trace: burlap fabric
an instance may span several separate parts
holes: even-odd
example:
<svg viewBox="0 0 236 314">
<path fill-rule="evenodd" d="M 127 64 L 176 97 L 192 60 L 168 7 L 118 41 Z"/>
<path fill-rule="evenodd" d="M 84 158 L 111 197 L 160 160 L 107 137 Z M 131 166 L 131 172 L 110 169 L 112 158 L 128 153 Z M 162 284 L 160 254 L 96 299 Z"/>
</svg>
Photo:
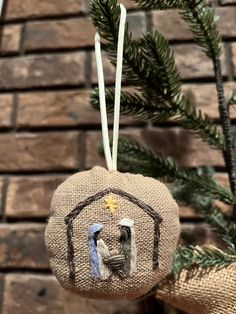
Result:
<svg viewBox="0 0 236 314">
<path fill-rule="evenodd" d="M 160 299 L 189 314 L 236 314 L 236 262 L 230 266 L 220 269 L 213 269 L 204 274 L 202 269 L 191 271 L 183 270 L 177 279 L 162 286 L 160 290 L 158 290 L 156 296 Z"/>
<path fill-rule="evenodd" d="M 123 174 L 116 171 L 110 172 L 100 167 L 94 167 L 93 169 L 73 175 L 58 187 L 53 197 L 51 207 L 51 213 L 45 234 L 46 247 L 49 253 L 51 268 L 62 286 L 85 297 L 110 299 L 127 298 L 136 298 L 144 294 L 165 277 L 170 269 L 172 259 L 179 237 L 180 228 L 178 207 L 167 188 L 164 184 L 154 179 L 128 173 Z M 88 226 L 94 223 L 104 224 L 103 239 L 108 245 L 109 249 L 118 250 L 119 228 L 117 228 L 118 222 L 124 218 L 132 219 L 135 223 L 135 236 L 137 251 L 137 271 L 133 276 L 122 280 L 116 276 L 108 281 L 103 281 L 92 278 L 90 266 L 88 242 Z M 160 225 L 160 235 L 158 253 L 158 268 L 153 272 L 153 254 L 154 222 L 141 208 L 118 195 L 114 195 L 118 205 L 117 210 L 111 215 L 104 207 L 104 197 L 86 207 L 74 221 L 73 239 L 75 250 L 74 256 L 75 266 L 75 279 L 73 283 L 69 278 L 67 236 L 67 231 L 64 219 L 78 203 L 109 187 L 120 189 L 141 200 L 155 209 L 163 219 Z"/>
</svg>

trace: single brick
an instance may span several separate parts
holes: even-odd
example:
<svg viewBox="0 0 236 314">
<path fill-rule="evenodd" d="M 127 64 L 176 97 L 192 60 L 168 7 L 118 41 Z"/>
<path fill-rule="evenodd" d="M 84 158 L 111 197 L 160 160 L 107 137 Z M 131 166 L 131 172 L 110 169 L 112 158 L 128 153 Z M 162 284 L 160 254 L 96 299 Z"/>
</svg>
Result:
<svg viewBox="0 0 236 314">
<path fill-rule="evenodd" d="M 142 35 L 142 34 L 146 33 L 147 29 L 147 25 L 146 16 L 145 12 L 133 12 L 129 14 L 128 15 L 127 19 L 129 26 L 129 30 L 132 34 L 132 38 L 135 39 L 139 39 Z"/>
<path fill-rule="evenodd" d="M 22 314 L 60 314 L 82 313 L 97 314 L 114 314 L 118 313 L 133 314 L 137 314 L 142 312 L 138 302 L 125 300 L 113 301 L 91 300 L 79 297 L 78 295 L 70 293 L 60 287 L 59 284 L 54 277 L 49 275 L 15 274 L 8 274 L 5 278 L 5 285 L 3 309 L 3 314 L 15 314 L 13 313 Z"/>
<path fill-rule="evenodd" d="M 177 10 L 158 11 L 156 10 L 151 12 L 151 26 L 155 29 L 159 31 L 168 40 L 186 40 L 191 38 L 191 33 L 186 25 L 185 21 L 182 19 L 180 17 Z"/>
<path fill-rule="evenodd" d="M 124 5 L 127 10 L 131 9 L 135 9 L 138 8 L 138 4 L 136 3 L 134 2 L 136 1 L 130 0 L 120 0 L 119 3 L 122 3 Z M 93 1 L 91 0 L 87 1 L 90 3 Z"/>
<path fill-rule="evenodd" d="M 214 77 L 213 67 L 212 62 L 199 48 L 192 44 L 184 44 L 182 45 L 177 45 L 173 46 L 174 55 L 177 67 L 180 73 L 182 79 L 192 79 L 207 78 Z M 222 69 L 223 75 L 226 75 L 226 69 L 224 49 L 221 57 L 222 65 Z"/>
<path fill-rule="evenodd" d="M 80 90 L 76 91 L 71 91 L 35 93 L 23 93 L 19 95 L 17 122 L 17 128 L 36 127 L 43 127 L 80 126 L 95 125 L 100 126 L 101 123 L 100 118 L 100 114 L 97 110 L 93 109 L 89 101 L 91 91 L 85 90 Z M 120 123 L 125 125 L 135 123 L 139 123 L 131 117 L 126 117 L 122 116 Z M 113 118 L 110 114 L 109 123 L 113 123 Z"/>
<path fill-rule="evenodd" d="M 106 84 L 109 84 L 114 83 L 115 79 L 115 69 L 108 58 L 107 54 L 105 53 L 103 53 L 103 63 L 104 79 Z M 91 59 L 91 67 L 92 68 L 91 75 L 91 81 L 94 85 L 95 84 L 97 83 L 97 70 L 96 63 L 95 54 L 93 51 Z"/>
<path fill-rule="evenodd" d="M 222 5 L 235 4 L 236 4 L 236 0 L 220 0 L 220 2 Z"/>
<path fill-rule="evenodd" d="M 82 91 L 70 92 L 59 92 L 27 93 L 19 95 L 17 122 L 18 127 L 57 126 L 70 126 L 90 124 L 93 120 L 99 121 L 99 114 L 89 106 L 89 91 L 80 90 Z"/>
<path fill-rule="evenodd" d="M 49 265 L 48 264 L 47 256 L 44 243 L 44 236 L 45 224 L 21 224 L 1 224 L 0 227 L 0 269 L 8 268 L 15 269 L 19 268 L 34 269 L 48 269 Z"/>
<path fill-rule="evenodd" d="M 192 205 L 185 206 L 181 204 L 179 204 L 180 216 L 180 218 L 189 219 L 195 220 L 193 219 L 201 217 L 200 215 L 195 212 L 195 210 L 190 206 Z"/>
<path fill-rule="evenodd" d="M 23 171 L 48 171 L 72 169 L 77 169 L 78 165 L 78 132 L 53 132 L 49 133 L 30 133 L 8 134 L 0 134 L 0 171 L 7 172 L 12 171 L 16 172 Z"/>
<path fill-rule="evenodd" d="M 26 25 L 24 48 L 27 52 L 28 51 L 51 49 L 55 50 L 63 48 L 77 48 L 89 46 L 94 46 L 94 38 L 95 30 L 93 25 L 90 19 L 86 18 L 78 18 L 74 19 L 53 21 L 33 22 Z"/>
<path fill-rule="evenodd" d="M 194 105 L 204 113 L 214 119 L 219 119 L 218 105 L 218 101 L 217 96 L 215 84 L 187 84 L 183 85 L 183 91 L 185 94 L 189 99 L 193 105 Z M 232 91 L 236 89 L 236 83 L 234 82 L 228 82 L 224 84 L 225 92 L 225 96 L 228 97 Z M 230 115 L 232 119 L 236 119 L 236 111 L 232 106 L 230 109 Z"/>
<path fill-rule="evenodd" d="M 119 3 L 122 3 L 125 7 L 127 10 L 133 9 L 137 9 L 138 8 L 138 4 L 136 3 L 134 2 L 136 1 L 130 0 L 120 0 Z M 87 1 L 90 3 L 93 1 L 91 0 Z"/>
<path fill-rule="evenodd" d="M 8 128 L 11 127 L 12 122 L 11 119 L 12 115 L 13 99 L 13 95 L 9 94 L 0 94 L 0 127 L 4 128 Z"/>
<path fill-rule="evenodd" d="M 9 0 L 8 3 L 6 15 L 6 20 L 19 19 L 24 19 L 37 18 L 47 16 L 61 16 L 73 14 L 78 14 L 85 11 L 86 5 L 86 0 L 55 0 L 51 1 L 45 0 L 37 1 L 39 0 L 27 0 L 23 1 L 19 0 Z"/>
<path fill-rule="evenodd" d="M 1 43 L 0 52 L 1 54 L 10 53 L 15 53 L 19 52 L 20 47 L 21 29 L 22 29 L 21 25 L 8 25 L 3 28 L 2 40 Z"/>
<path fill-rule="evenodd" d="M 226 7 L 224 8 L 216 8 L 216 16 L 217 14 L 220 18 L 217 23 L 221 36 L 225 38 L 235 37 L 236 35 L 236 7 Z"/>
<path fill-rule="evenodd" d="M 84 75 L 85 63 L 85 54 L 80 52 L 78 53 L 73 53 L 49 55 L 34 56 L 9 59 L 8 58 L 0 60 L 0 71 L 1 75 L 0 84 L 1 89 L 27 88 L 51 86 L 72 85 L 83 84 L 85 79 Z"/>
<path fill-rule="evenodd" d="M 52 175 L 54 176 L 18 177 L 10 177 L 7 193 L 5 213 L 7 217 L 21 218 L 28 217 L 48 217 L 52 196 L 57 187 L 65 180 L 66 176 L 58 175 L 59 176 Z"/>
<path fill-rule="evenodd" d="M 221 152 L 210 147 L 194 135 L 191 134 L 187 131 L 180 128 L 154 128 L 146 130 L 138 129 L 134 129 L 126 131 L 120 131 L 121 135 L 130 137 L 149 148 L 174 158 L 178 164 L 190 167 L 195 167 L 205 165 L 222 167 L 224 164 L 222 157 Z M 98 164 L 104 166 L 105 164 L 104 159 L 98 155 L 98 145 L 101 141 L 101 132 L 90 131 L 86 135 L 86 145 L 85 143 L 86 158 L 85 162 L 86 168 L 90 168 Z"/>
<path fill-rule="evenodd" d="M 168 10 L 166 11 L 152 11 L 151 16 L 151 23 L 153 28 L 158 30 L 159 32 L 163 34 L 166 39 L 171 40 L 189 40 L 193 38 L 192 34 L 189 29 L 186 23 L 180 16 L 177 10 Z M 222 37 L 226 38 L 235 37 L 236 35 L 236 7 L 226 7 L 224 8 L 216 8 L 216 15 L 219 16 L 218 24 L 218 28 Z"/>
<path fill-rule="evenodd" d="M 136 4 L 134 1 L 130 0 L 121 0 L 120 3 L 122 3 L 126 8 L 127 9 L 133 9 L 138 8 L 137 2 Z"/>
<path fill-rule="evenodd" d="M 59 288 L 59 285 L 56 281 L 52 276 L 44 275 L 20 274 L 9 274 L 5 276 L 5 284 L 4 295 L 3 308 L 2 313 L 9 314 L 16 313 L 21 314 L 25 313 L 30 314 L 48 313 L 53 314 L 65 313 L 63 309 L 64 307 L 64 298 L 62 293 L 62 289 Z"/>
</svg>

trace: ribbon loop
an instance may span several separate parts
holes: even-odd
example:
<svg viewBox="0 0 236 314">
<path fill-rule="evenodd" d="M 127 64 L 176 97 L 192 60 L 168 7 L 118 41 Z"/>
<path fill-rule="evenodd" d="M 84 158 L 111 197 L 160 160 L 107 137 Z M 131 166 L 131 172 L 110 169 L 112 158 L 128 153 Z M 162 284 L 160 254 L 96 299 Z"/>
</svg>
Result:
<svg viewBox="0 0 236 314">
<path fill-rule="evenodd" d="M 105 92 L 105 86 L 103 70 L 101 50 L 100 37 L 98 33 L 96 33 L 95 38 L 95 52 L 97 69 L 99 94 L 100 108 L 101 118 L 102 132 L 104 152 L 106 161 L 106 164 L 109 171 L 117 170 L 117 159 L 118 145 L 119 131 L 120 109 L 120 102 L 121 90 L 122 76 L 123 54 L 124 40 L 126 21 L 126 10 L 124 6 L 120 3 L 120 9 L 121 11 L 118 37 L 117 52 L 116 74 L 115 87 L 114 112 L 113 130 L 113 134 L 112 153 L 111 152 L 109 141 L 109 135 L 108 126 L 106 105 Z"/>
</svg>

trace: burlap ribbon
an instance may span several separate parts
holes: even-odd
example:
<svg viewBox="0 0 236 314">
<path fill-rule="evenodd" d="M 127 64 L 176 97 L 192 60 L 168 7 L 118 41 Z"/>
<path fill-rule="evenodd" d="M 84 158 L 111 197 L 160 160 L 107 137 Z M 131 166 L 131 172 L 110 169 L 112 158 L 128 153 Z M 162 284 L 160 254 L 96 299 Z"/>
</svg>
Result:
<svg viewBox="0 0 236 314">
<path fill-rule="evenodd" d="M 229 266 L 221 269 L 213 268 L 207 271 L 200 268 L 196 268 L 190 271 L 188 270 L 184 270 L 176 277 L 172 281 L 164 282 L 156 292 L 156 297 L 189 314 L 236 314 L 236 263 L 234 263 Z"/>
</svg>

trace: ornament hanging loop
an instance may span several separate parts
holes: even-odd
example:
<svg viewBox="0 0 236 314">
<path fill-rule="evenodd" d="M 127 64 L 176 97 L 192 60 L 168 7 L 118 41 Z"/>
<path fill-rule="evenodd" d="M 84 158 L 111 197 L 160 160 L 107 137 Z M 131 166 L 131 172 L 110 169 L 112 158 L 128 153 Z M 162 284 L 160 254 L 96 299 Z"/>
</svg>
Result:
<svg viewBox="0 0 236 314">
<path fill-rule="evenodd" d="M 126 21 L 126 10 L 124 6 L 120 3 L 120 11 L 121 9 L 120 18 L 119 31 L 118 35 L 117 54 L 116 70 L 115 91 L 114 110 L 113 133 L 112 154 L 110 148 L 107 115 L 105 93 L 105 86 L 103 70 L 101 50 L 100 37 L 98 33 L 96 33 L 95 38 L 95 51 L 98 79 L 99 98 L 100 106 L 101 119 L 102 133 L 103 143 L 105 158 L 107 167 L 109 171 L 117 171 L 117 159 L 118 145 L 119 131 L 120 109 L 121 88 L 122 78 L 123 52 Z"/>
</svg>

